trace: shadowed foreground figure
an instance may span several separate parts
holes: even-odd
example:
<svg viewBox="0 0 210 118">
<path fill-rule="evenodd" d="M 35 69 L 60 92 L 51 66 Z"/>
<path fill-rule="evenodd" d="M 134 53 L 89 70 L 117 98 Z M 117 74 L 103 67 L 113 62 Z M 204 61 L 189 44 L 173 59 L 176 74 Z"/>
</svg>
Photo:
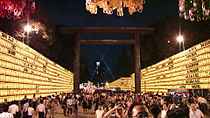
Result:
<svg viewBox="0 0 210 118">
<path fill-rule="evenodd" d="M 130 107 L 128 113 L 128 117 L 131 118 L 149 118 L 149 113 L 147 107 L 145 105 L 138 103 L 133 103 Z"/>
</svg>

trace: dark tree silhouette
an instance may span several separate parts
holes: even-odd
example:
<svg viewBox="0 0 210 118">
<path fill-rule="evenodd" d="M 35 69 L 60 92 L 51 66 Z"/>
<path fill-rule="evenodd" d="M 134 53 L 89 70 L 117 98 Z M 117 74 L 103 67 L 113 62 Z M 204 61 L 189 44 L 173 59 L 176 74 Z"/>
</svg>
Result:
<svg viewBox="0 0 210 118">
<path fill-rule="evenodd" d="M 141 37 L 140 45 L 141 55 L 141 69 L 156 63 L 162 60 L 180 52 L 179 49 L 179 45 L 177 40 L 176 39 L 179 33 L 179 28 L 181 29 L 181 33 L 184 37 L 185 44 L 185 48 L 187 49 L 199 43 L 208 39 L 210 39 L 209 35 L 210 33 L 210 20 L 197 22 L 197 21 L 191 22 L 193 21 L 187 21 L 183 19 L 179 18 L 179 16 L 177 15 L 172 15 L 164 18 L 155 22 L 150 26 L 155 28 L 154 34 L 150 35 L 146 35 Z M 118 60 L 113 70 L 116 75 L 117 78 L 124 76 L 130 76 L 130 74 L 134 72 L 134 55 L 130 56 L 129 58 L 128 52 L 132 54 L 133 54 L 133 49 L 129 49 L 129 52 L 128 50 L 124 50 Z"/>
<path fill-rule="evenodd" d="M 116 64 L 113 68 L 113 73 L 114 73 L 116 78 L 118 78 L 124 76 L 130 76 L 131 73 L 134 72 L 134 58 L 133 51 L 134 53 L 133 49 L 134 50 L 132 46 L 131 45 L 127 46 L 126 47 L 122 52 L 121 57 L 120 55 Z"/>
<path fill-rule="evenodd" d="M 155 28 L 154 36 L 153 34 L 154 43 L 156 48 L 153 49 L 156 50 L 156 51 L 160 60 L 159 61 L 164 59 L 175 54 L 179 52 L 179 49 L 178 42 L 176 39 L 179 33 L 180 30 L 181 32 L 181 33 L 184 37 L 185 49 L 189 48 L 199 43 L 208 39 L 209 39 L 210 27 L 210 20 L 197 22 L 196 21 L 192 22 L 193 21 L 187 21 L 183 19 L 179 18 L 179 16 L 177 15 L 171 15 L 173 16 L 168 16 L 165 18 L 156 22 L 151 26 Z M 180 28 L 181 30 L 178 29 Z"/>
</svg>

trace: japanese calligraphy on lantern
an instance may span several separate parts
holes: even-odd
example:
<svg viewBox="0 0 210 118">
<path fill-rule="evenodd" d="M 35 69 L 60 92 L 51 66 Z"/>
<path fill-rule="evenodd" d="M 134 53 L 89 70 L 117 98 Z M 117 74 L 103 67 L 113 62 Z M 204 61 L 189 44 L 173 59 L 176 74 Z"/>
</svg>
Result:
<svg viewBox="0 0 210 118">
<path fill-rule="evenodd" d="M 210 39 L 208 40 L 203 42 L 192 47 L 185 51 L 179 53 L 157 63 L 141 70 L 141 88 L 142 92 L 161 92 L 165 93 L 172 89 L 209 89 L 210 87 L 210 71 L 209 73 L 210 67 Z M 133 85 L 131 86 L 134 86 L 134 74 L 132 74 L 130 80 L 128 81 L 133 81 Z M 116 82 L 116 86 L 121 87 L 117 84 Z M 122 81 L 120 80 L 115 80 L 118 81 Z"/>
<path fill-rule="evenodd" d="M 59 65 L 48 59 L 36 51 L 21 42 L 16 40 L 12 37 L 0 31 L 0 86 L 1 90 L 0 91 L 0 104 L 6 97 L 10 101 L 23 99 L 24 95 L 27 95 L 28 98 L 32 97 L 34 93 L 38 96 L 44 96 L 51 95 L 57 93 L 68 92 L 72 92 L 73 88 L 73 77 L 75 75 L 71 72 L 65 69 Z"/>
</svg>

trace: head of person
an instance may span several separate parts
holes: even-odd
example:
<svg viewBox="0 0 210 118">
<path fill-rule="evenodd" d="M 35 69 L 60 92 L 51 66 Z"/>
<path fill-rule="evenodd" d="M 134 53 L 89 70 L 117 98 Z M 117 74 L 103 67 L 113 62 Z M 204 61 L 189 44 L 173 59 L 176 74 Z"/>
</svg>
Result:
<svg viewBox="0 0 210 118">
<path fill-rule="evenodd" d="M 99 104 L 98 109 L 99 110 L 103 110 L 103 105 Z"/>
<path fill-rule="evenodd" d="M 196 104 L 195 103 L 191 103 L 190 107 L 191 109 L 191 110 L 195 111 L 196 109 Z"/>
<path fill-rule="evenodd" d="M 169 110 L 172 110 L 176 109 L 176 104 L 171 104 Z"/>
<path fill-rule="evenodd" d="M 128 117 L 131 118 L 149 118 L 149 115 L 148 110 L 146 106 L 140 103 L 133 103 L 130 107 L 128 113 Z"/>
<path fill-rule="evenodd" d="M 123 113 L 123 108 L 122 104 L 118 104 L 118 106 L 117 110 L 116 110 L 119 115 L 122 115 Z"/>
<path fill-rule="evenodd" d="M 43 104 L 43 100 L 41 98 L 40 103 Z"/>
<path fill-rule="evenodd" d="M 163 110 L 168 110 L 167 104 L 163 104 Z"/>
<path fill-rule="evenodd" d="M 7 98 L 6 99 L 5 97 L 4 102 L 7 102 Z"/>
<path fill-rule="evenodd" d="M 170 110 L 168 111 L 167 112 L 167 117 L 170 118 L 175 118 L 179 117 L 179 115 L 178 117 L 175 111 L 176 110 Z"/>
<path fill-rule="evenodd" d="M 29 102 L 29 107 L 33 107 L 33 102 Z"/>
<path fill-rule="evenodd" d="M 17 104 L 17 101 L 12 101 L 11 104 Z"/>
<path fill-rule="evenodd" d="M 3 112 L 8 112 L 8 107 L 3 107 Z"/>
<path fill-rule="evenodd" d="M 114 108 L 114 105 L 110 104 L 108 106 L 108 110 L 112 110 L 110 109 Z"/>
</svg>

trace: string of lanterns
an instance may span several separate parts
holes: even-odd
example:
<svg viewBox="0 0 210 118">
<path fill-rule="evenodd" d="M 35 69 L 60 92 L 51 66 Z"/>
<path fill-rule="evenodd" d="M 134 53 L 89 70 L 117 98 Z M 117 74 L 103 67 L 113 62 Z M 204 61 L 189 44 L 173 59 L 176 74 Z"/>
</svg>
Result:
<svg viewBox="0 0 210 118">
<path fill-rule="evenodd" d="M 145 0 L 86 0 L 86 9 L 92 14 L 97 14 L 98 8 L 98 7 L 103 9 L 103 13 L 110 15 L 112 15 L 114 10 L 118 11 L 117 12 L 118 17 L 119 16 L 123 16 L 124 15 L 123 8 L 127 7 L 128 9 L 129 14 L 131 15 L 136 12 L 137 12 L 141 13 L 143 10 L 143 5 L 145 2 Z"/>
<path fill-rule="evenodd" d="M 184 19 L 193 21 L 195 20 L 199 21 L 203 20 L 207 20 L 210 19 L 210 0 L 179 0 L 179 7 L 180 17 L 184 17 Z"/>
<path fill-rule="evenodd" d="M 35 0 L 0 0 L 0 18 L 16 19 L 18 19 L 22 17 L 29 17 L 30 14 L 35 12 Z"/>
</svg>

